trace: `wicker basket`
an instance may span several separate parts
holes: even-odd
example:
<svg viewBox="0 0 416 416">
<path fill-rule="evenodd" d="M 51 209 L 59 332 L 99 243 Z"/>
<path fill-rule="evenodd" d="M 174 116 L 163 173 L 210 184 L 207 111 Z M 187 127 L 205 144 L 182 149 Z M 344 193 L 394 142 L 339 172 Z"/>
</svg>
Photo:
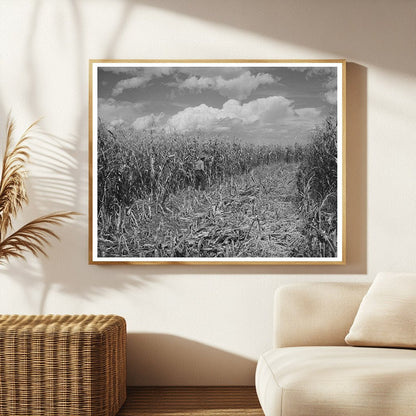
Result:
<svg viewBox="0 0 416 416">
<path fill-rule="evenodd" d="M 0 315 L 0 415 L 27 416 L 114 416 L 118 411 L 126 399 L 126 323 L 122 317 L 111 315 L 50 315 L 40 316 Z"/>
</svg>

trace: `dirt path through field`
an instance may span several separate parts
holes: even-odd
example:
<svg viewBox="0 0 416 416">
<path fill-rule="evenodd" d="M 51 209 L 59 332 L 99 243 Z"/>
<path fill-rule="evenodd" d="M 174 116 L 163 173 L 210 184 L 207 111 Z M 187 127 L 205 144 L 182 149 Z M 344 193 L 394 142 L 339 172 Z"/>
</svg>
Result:
<svg viewBox="0 0 416 416">
<path fill-rule="evenodd" d="M 140 232 L 135 231 L 136 256 L 141 257 L 149 256 L 154 257 L 289 257 L 293 248 L 302 237 L 300 231 L 302 222 L 294 203 L 296 192 L 296 172 L 299 166 L 294 163 L 288 164 L 283 163 L 255 168 L 249 173 L 232 177 L 228 181 L 208 187 L 204 190 L 189 188 L 169 197 L 164 206 L 150 219 L 139 224 Z"/>
</svg>

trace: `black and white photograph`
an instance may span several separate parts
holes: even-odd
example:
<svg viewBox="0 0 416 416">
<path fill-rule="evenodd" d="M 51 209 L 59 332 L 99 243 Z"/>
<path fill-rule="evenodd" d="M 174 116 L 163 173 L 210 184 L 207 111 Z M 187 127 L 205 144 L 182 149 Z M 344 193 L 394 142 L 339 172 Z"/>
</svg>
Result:
<svg viewBox="0 0 416 416">
<path fill-rule="evenodd" d="M 345 164 L 345 60 L 297 61 L 92 61 L 90 65 L 90 263 L 128 262 L 142 264 L 176 263 L 215 264 L 221 263 L 322 264 L 342 264 L 345 260 L 344 212 L 345 184 L 344 172 Z"/>
</svg>

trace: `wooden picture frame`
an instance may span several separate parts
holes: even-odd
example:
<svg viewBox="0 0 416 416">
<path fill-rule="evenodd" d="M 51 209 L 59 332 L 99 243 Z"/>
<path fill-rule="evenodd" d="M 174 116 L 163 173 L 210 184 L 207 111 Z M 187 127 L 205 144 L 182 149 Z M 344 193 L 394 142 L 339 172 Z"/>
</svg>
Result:
<svg viewBox="0 0 416 416">
<path fill-rule="evenodd" d="M 292 264 L 345 264 L 345 60 L 90 60 L 89 113 L 89 264 Z"/>
</svg>

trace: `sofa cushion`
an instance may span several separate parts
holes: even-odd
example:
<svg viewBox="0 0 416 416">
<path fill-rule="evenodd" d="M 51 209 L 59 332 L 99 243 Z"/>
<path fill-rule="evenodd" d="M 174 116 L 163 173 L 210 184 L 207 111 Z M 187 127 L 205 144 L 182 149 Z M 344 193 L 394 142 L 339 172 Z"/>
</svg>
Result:
<svg viewBox="0 0 416 416">
<path fill-rule="evenodd" d="M 416 274 L 404 274 L 380 273 L 375 279 L 362 301 L 350 330 L 345 339 L 346 343 L 350 345 L 359 346 L 395 347 L 410 348 L 416 348 Z"/>
<path fill-rule="evenodd" d="M 314 282 L 310 283 L 291 284 L 278 288 L 275 293 L 274 312 L 274 332 L 273 347 L 310 346 L 346 346 L 345 337 L 352 324 L 363 297 L 367 292 L 370 285 L 357 283 Z"/>
<path fill-rule="evenodd" d="M 354 415 L 367 416 L 403 416 L 416 415 L 416 350 L 377 348 L 355 348 L 347 346 L 323 347 L 294 347 L 274 349 L 262 355 L 258 363 L 256 373 L 256 387 L 259 400 L 266 416 L 350 416 Z"/>
</svg>

